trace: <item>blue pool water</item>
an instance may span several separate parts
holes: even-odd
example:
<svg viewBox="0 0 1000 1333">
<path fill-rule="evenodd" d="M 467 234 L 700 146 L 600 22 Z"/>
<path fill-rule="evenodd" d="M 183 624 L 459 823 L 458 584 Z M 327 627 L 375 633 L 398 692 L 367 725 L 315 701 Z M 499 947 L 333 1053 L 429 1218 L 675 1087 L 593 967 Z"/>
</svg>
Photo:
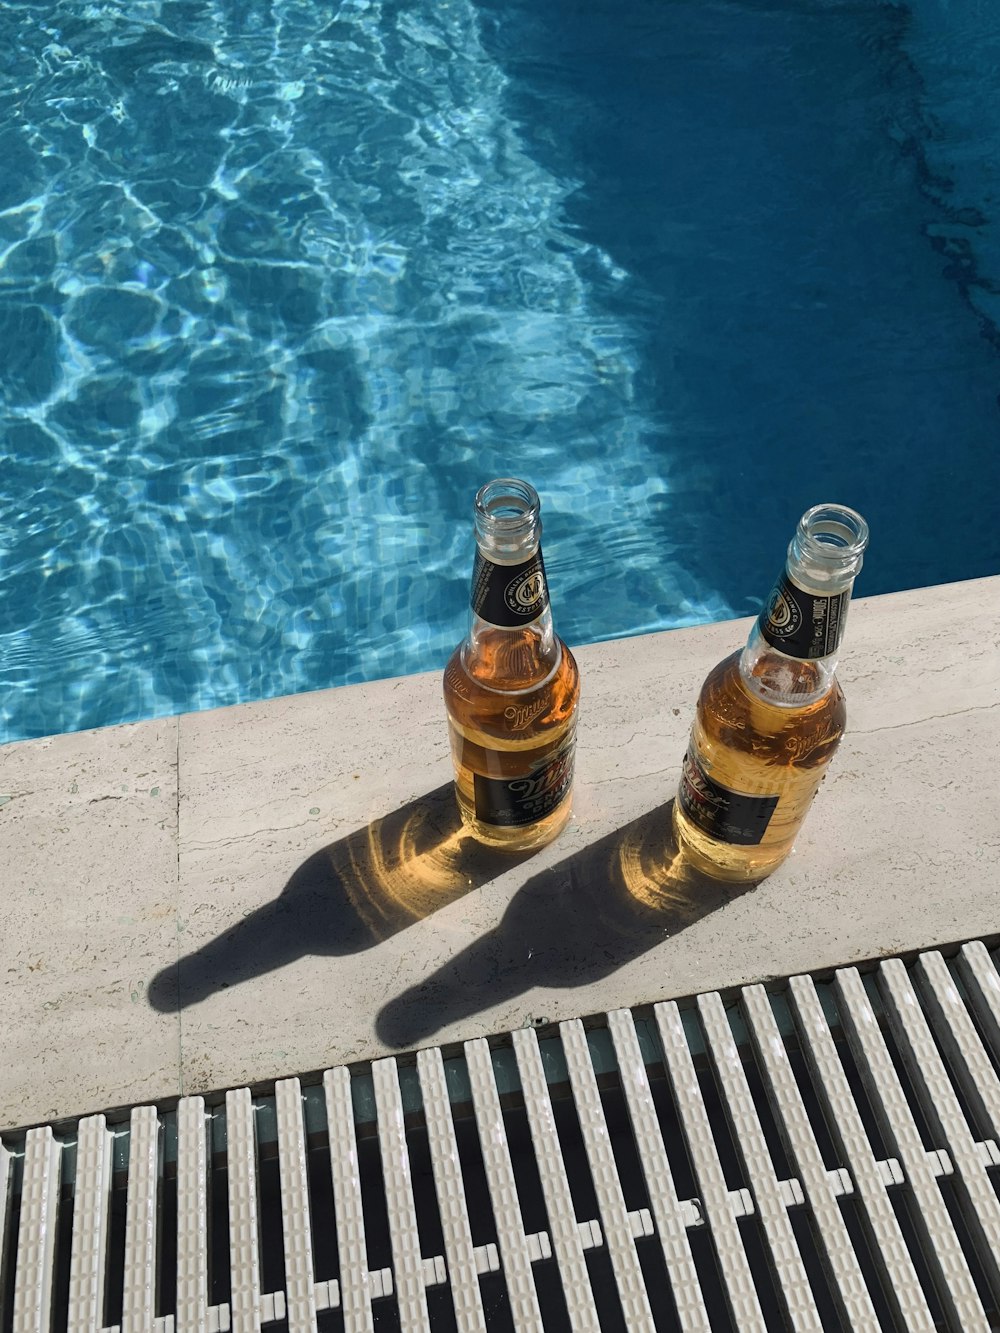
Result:
<svg viewBox="0 0 1000 1333">
<path fill-rule="evenodd" d="M 328 0 L 6 0 L 0 19 L 0 739 L 14 739 L 436 667 L 464 629 L 473 492 L 491 475 L 522 474 L 540 489 L 557 626 L 574 643 L 751 612 L 767 589 L 799 512 L 821 499 L 851 503 L 868 516 L 874 537 L 858 592 L 874 593 L 1000 571 L 1000 110 L 993 76 L 1000 58 L 1000 6 L 987 0 Z"/>
</svg>

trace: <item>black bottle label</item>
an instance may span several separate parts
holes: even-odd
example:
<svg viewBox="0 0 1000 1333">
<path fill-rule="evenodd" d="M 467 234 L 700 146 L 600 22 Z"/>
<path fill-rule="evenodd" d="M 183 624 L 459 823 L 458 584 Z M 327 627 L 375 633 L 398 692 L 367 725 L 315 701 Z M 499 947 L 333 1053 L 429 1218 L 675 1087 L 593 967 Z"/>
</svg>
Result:
<svg viewBox="0 0 1000 1333">
<path fill-rule="evenodd" d="M 830 596 L 808 593 L 796 586 L 783 571 L 759 616 L 758 625 L 762 637 L 773 647 L 789 656 L 809 660 L 825 657 L 835 652 L 840 643 L 850 592 L 846 591 Z"/>
<path fill-rule="evenodd" d="M 726 788 L 709 778 L 690 749 L 684 758 L 678 796 L 680 808 L 690 821 L 709 836 L 726 843 L 749 846 L 760 844 L 780 798 L 776 795 L 745 795 Z"/>
<path fill-rule="evenodd" d="M 518 827 L 531 824 L 551 814 L 566 797 L 572 784 L 575 746 L 571 738 L 527 775 L 510 780 L 496 779 L 474 773 L 475 817 L 484 823 L 504 827 Z"/>
<path fill-rule="evenodd" d="M 488 560 L 477 547 L 472 580 L 471 605 L 473 612 L 482 619 L 497 627 L 512 628 L 528 623 L 538 617 L 548 605 L 548 594 L 541 549 L 520 565 L 499 565 Z"/>
</svg>

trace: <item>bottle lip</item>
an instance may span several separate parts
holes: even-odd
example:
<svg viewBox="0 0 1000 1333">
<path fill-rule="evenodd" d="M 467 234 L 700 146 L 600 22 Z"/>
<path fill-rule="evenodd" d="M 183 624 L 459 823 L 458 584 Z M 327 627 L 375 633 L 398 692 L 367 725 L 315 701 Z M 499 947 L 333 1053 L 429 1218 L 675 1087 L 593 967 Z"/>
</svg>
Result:
<svg viewBox="0 0 1000 1333">
<path fill-rule="evenodd" d="M 804 513 L 797 526 L 796 545 L 812 561 L 818 562 L 830 568 L 859 571 L 869 538 L 869 529 L 866 520 L 854 509 L 835 503 L 823 503 L 812 507 Z"/>
<path fill-rule="evenodd" d="M 510 533 L 528 526 L 537 521 L 540 508 L 540 500 L 536 491 L 529 483 L 517 478 L 503 477 L 489 481 L 480 488 L 475 499 L 475 509 L 477 525 L 492 531 Z"/>
</svg>

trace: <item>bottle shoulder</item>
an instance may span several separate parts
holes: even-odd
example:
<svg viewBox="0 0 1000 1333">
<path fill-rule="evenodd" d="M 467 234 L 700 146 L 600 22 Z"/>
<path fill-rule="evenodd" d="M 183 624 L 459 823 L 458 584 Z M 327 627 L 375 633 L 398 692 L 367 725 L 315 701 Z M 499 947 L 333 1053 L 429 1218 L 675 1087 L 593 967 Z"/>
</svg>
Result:
<svg viewBox="0 0 1000 1333">
<path fill-rule="evenodd" d="M 524 742 L 569 724 L 574 716 L 580 693 L 579 671 L 573 653 L 557 636 L 553 636 L 558 649 L 555 661 L 539 679 L 524 681 L 523 663 L 510 663 L 511 652 L 496 651 L 485 655 L 481 652 L 470 659 L 465 641 L 455 649 L 444 671 L 443 689 L 446 708 L 451 719 L 462 731 Z"/>
<path fill-rule="evenodd" d="M 550 622 L 541 631 L 536 623 L 512 629 L 501 628 L 481 623 L 456 648 L 448 665 L 449 669 L 453 663 L 476 688 L 508 694 L 535 690 L 560 673 L 578 674 L 575 661 L 569 649 L 554 632 Z"/>
<path fill-rule="evenodd" d="M 777 718 L 791 716 L 846 712 L 846 702 L 844 693 L 836 676 L 830 676 L 819 694 L 815 692 L 819 681 L 814 663 L 808 661 L 794 662 L 782 657 L 779 664 L 772 664 L 764 657 L 755 663 L 753 676 L 749 679 L 742 665 L 742 650 L 737 650 L 716 664 L 705 678 L 699 696 L 699 704 L 717 708 L 727 706 L 740 699 Z M 773 672 L 783 672 L 778 698 L 769 698 L 769 689 L 773 683 Z M 789 690 L 788 671 L 794 671 L 798 677 Z M 801 692 L 802 702 L 795 702 L 795 692 Z"/>
<path fill-rule="evenodd" d="M 751 752 L 765 763 L 794 762 L 798 767 L 821 762 L 837 745 L 846 725 L 846 702 L 843 691 L 834 676 L 822 696 L 799 705 L 777 704 L 766 700 L 749 687 L 740 668 L 741 652 L 736 652 L 717 664 L 705 679 L 698 699 L 695 727 L 698 744 L 703 747 L 721 746 L 730 749 Z"/>
</svg>

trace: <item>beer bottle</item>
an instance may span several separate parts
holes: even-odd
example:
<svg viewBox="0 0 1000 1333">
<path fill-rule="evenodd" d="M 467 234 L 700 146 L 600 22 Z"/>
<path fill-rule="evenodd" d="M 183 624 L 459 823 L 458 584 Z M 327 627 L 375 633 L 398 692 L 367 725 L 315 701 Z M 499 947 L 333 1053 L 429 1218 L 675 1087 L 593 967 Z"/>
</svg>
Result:
<svg viewBox="0 0 1000 1333">
<path fill-rule="evenodd" d="M 554 632 L 540 543 L 539 497 L 533 487 L 521 479 L 501 478 L 486 483 L 476 495 L 474 513 L 477 548 L 472 576 L 470 621 L 467 635 L 452 654 L 444 674 L 444 698 L 448 717 L 458 804 L 464 824 L 479 840 L 493 847 L 521 851 L 538 848 L 556 836 L 570 815 L 579 678 L 577 666 L 569 649 Z"/>
<path fill-rule="evenodd" d="M 802 516 L 789 546 L 786 564 L 744 647 L 714 667 L 702 685 L 673 813 L 674 830 L 680 850 L 699 871 L 728 881 L 753 882 L 764 878 L 785 860 L 843 734 L 846 718 L 845 700 L 835 673 L 853 582 L 861 568 L 869 527 L 859 514 L 841 505 L 825 504 L 811 508 Z"/>
</svg>

